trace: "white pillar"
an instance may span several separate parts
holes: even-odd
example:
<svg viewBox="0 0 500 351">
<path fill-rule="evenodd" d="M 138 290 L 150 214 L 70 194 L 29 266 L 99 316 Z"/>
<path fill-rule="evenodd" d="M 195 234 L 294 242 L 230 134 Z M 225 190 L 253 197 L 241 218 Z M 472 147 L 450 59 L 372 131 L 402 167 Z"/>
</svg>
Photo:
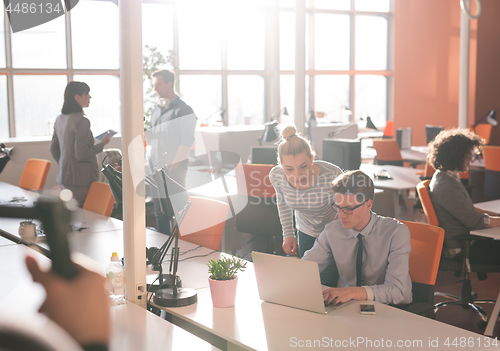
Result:
<svg viewBox="0 0 500 351">
<path fill-rule="evenodd" d="M 462 128 L 466 128 L 468 124 L 469 90 L 469 65 L 470 43 L 470 18 L 462 9 L 461 14 L 460 41 L 460 51 L 459 96 L 458 121 L 458 127 Z"/>
<path fill-rule="evenodd" d="M 123 165 L 123 207 L 124 229 L 124 247 L 126 286 L 126 300 L 146 308 L 146 251 L 145 228 L 145 204 L 144 197 L 137 195 L 132 179 L 131 166 L 131 160 L 134 159 L 133 170 L 135 175 L 140 174 L 144 180 L 144 149 L 129 148 L 134 139 L 143 138 L 143 92 L 142 69 L 142 5 L 141 0 L 119 0 L 120 22 L 120 70 L 122 141 Z M 144 147 L 141 141 L 139 148 Z"/>
<path fill-rule="evenodd" d="M 461 12 L 460 43 L 460 63 L 459 86 L 459 105 L 458 126 L 466 129 L 469 123 L 468 119 L 469 99 L 469 73 L 470 69 L 469 65 L 470 51 L 470 20 L 479 18 L 481 11 L 481 5 L 480 0 L 475 0 L 476 8 L 476 13 L 474 16 L 471 12 L 471 0 L 460 0 Z M 474 119 L 470 123 L 474 123 Z"/>
<path fill-rule="evenodd" d="M 303 136 L 305 133 L 305 98 L 306 94 L 305 90 L 306 68 L 306 40 L 305 36 L 306 30 L 306 11 L 305 0 L 296 0 L 295 15 L 296 24 L 295 57 L 295 92 L 294 121 L 297 129 Z"/>
</svg>

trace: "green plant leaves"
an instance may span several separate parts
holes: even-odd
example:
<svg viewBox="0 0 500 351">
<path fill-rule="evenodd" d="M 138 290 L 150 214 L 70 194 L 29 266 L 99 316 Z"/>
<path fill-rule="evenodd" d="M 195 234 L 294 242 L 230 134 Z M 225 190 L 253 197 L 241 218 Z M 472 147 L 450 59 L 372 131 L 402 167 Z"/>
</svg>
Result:
<svg viewBox="0 0 500 351">
<path fill-rule="evenodd" d="M 209 268 L 210 278 L 216 280 L 229 280 L 233 279 L 238 271 L 243 271 L 246 267 L 247 262 L 242 259 L 237 257 L 232 256 L 230 257 L 224 257 L 216 261 L 212 259 L 207 263 Z"/>
</svg>

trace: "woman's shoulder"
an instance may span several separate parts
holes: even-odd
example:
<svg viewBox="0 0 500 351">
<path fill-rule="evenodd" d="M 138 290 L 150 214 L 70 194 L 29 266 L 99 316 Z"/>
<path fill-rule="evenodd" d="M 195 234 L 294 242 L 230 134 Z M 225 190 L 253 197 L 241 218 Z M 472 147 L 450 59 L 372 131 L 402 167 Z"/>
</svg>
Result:
<svg viewBox="0 0 500 351">
<path fill-rule="evenodd" d="M 286 179 L 285 174 L 285 173 L 282 166 L 280 165 L 276 165 L 278 166 L 273 167 L 269 173 L 269 178 L 272 183 L 276 185 L 277 184 L 285 180 Z"/>
</svg>

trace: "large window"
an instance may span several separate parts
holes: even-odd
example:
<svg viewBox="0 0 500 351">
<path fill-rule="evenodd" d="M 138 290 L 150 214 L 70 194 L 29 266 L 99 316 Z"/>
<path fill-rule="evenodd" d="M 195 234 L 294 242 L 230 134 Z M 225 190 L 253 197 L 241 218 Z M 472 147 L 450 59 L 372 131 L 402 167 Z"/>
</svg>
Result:
<svg viewBox="0 0 500 351">
<path fill-rule="evenodd" d="M 65 85 L 71 80 L 80 80 L 90 85 L 92 98 L 90 107 L 84 111 L 91 122 L 93 133 L 98 134 L 110 128 L 120 131 L 119 45 L 118 8 L 112 1 L 82 1 L 70 12 L 44 24 L 14 34 L 8 26 L 8 16 L 1 17 L 2 29 L 0 39 L 0 138 L 10 137 L 50 136 L 53 132 L 53 124 L 62 107 Z"/>
<path fill-rule="evenodd" d="M 377 126 L 384 126 L 390 115 L 391 96 L 389 92 L 392 78 L 392 69 L 390 60 L 392 11 L 390 0 L 308 0 L 306 4 L 306 29 L 304 34 L 306 39 L 306 71 L 310 83 L 307 88 L 306 112 L 315 111 L 317 116 L 324 116 L 319 122 L 359 122 L 369 116 Z M 294 1 L 280 0 L 280 63 L 281 85 L 286 79 L 289 83 L 293 76 L 295 67 L 292 55 L 295 50 L 295 43 L 292 32 L 295 20 Z M 281 94 L 290 87 L 281 87 Z M 281 95 L 281 105 L 286 99 Z M 287 100 L 291 100 L 288 92 Z"/>
<path fill-rule="evenodd" d="M 383 126 L 391 114 L 392 61 L 392 0 L 305 0 L 305 28 L 296 28 L 295 0 L 143 0 L 143 46 L 155 47 L 165 56 L 171 56 L 178 79 L 177 92 L 194 110 L 200 123 L 213 123 L 221 120 L 226 125 L 260 125 L 279 115 L 281 123 L 294 123 L 296 34 L 305 38 L 306 74 L 305 84 L 306 112 L 323 112 L 323 122 L 348 122 L 370 116 L 377 126 Z M 1 28 L 8 28 L 0 34 L 0 137 L 51 135 L 53 123 L 61 108 L 64 88 L 69 80 L 87 81 L 91 89 L 92 103 L 85 111 L 96 135 L 109 128 L 120 130 L 119 57 L 119 12 L 115 1 L 97 0 L 81 0 L 71 12 L 40 26 L 14 34 L 5 22 L 6 16 L 0 19 Z M 148 107 L 155 102 L 154 92 L 149 90 Z M 145 95 L 150 84 L 145 81 Z M 286 106 L 288 115 L 282 114 Z"/>
</svg>

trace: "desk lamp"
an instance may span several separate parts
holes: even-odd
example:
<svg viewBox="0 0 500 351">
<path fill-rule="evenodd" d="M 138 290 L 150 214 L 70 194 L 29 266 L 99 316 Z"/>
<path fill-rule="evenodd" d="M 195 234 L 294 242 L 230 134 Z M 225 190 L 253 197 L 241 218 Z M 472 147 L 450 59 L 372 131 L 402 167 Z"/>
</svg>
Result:
<svg viewBox="0 0 500 351">
<path fill-rule="evenodd" d="M 276 129 L 278 124 L 278 122 L 274 120 L 270 120 L 272 121 L 265 123 L 265 129 L 262 135 L 258 138 L 259 144 L 261 147 L 262 145 L 262 141 L 266 142 L 270 142 L 274 141 L 279 138 L 278 137 L 278 133 Z"/>
<path fill-rule="evenodd" d="M 485 118 L 487 122 L 488 123 L 494 126 L 497 126 L 498 123 L 496 119 L 496 110 L 492 109 L 491 109 L 477 122 L 473 125 L 473 129 L 475 133 L 476 131 L 475 129 Z"/>
<path fill-rule="evenodd" d="M 284 107 L 279 111 L 277 119 L 279 121 L 281 121 L 281 115 L 283 115 L 288 116 L 289 114 L 287 110 L 286 106 Z"/>
<path fill-rule="evenodd" d="M 372 121 L 370 116 L 367 116 L 366 119 L 366 128 L 371 129 L 378 130 L 378 129 L 374 124 Z"/>
<path fill-rule="evenodd" d="M 209 126 L 209 121 L 212 117 L 216 115 L 220 112 L 220 117 L 222 122 L 224 121 L 224 117 L 226 110 L 222 108 L 220 108 L 218 109 L 207 117 L 205 118 L 205 122 L 200 125 L 203 126 Z"/>
<path fill-rule="evenodd" d="M 0 173 L 1 173 L 8 162 L 10 160 L 11 160 L 16 163 L 20 163 L 24 162 L 25 158 L 20 148 L 16 147 L 7 148 L 2 142 L 0 145 Z"/>
<path fill-rule="evenodd" d="M 179 226 L 188 210 L 191 203 L 188 198 L 187 191 L 181 185 L 177 183 L 168 176 L 163 169 L 156 169 L 151 177 L 147 177 L 146 181 L 157 190 L 162 213 L 170 218 L 172 230 L 171 234 L 165 243 L 152 255 L 151 259 L 154 269 L 159 271 L 159 285 L 153 295 L 153 300 L 156 305 L 167 307 L 176 307 L 187 306 L 197 302 L 197 292 L 193 289 L 181 287 L 181 280 L 177 275 L 177 270 L 179 258 L 179 249 L 178 244 L 179 230 Z M 162 262 L 173 242 L 174 244 L 171 253 L 170 268 L 170 272 L 165 278 L 162 269 Z M 177 195 L 175 201 L 171 201 L 172 195 Z M 179 216 L 179 222 L 176 220 Z"/>
</svg>

